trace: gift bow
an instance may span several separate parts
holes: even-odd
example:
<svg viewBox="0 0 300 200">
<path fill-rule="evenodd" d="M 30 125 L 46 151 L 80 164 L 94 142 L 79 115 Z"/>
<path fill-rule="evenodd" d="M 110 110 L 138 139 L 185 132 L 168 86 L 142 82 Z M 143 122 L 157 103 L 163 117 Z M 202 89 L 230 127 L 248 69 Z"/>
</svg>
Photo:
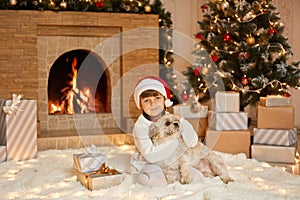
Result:
<svg viewBox="0 0 300 200">
<path fill-rule="evenodd" d="M 86 153 L 89 154 L 95 154 L 100 153 L 95 145 L 92 144 L 91 146 L 86 148 Z"/>
<path fill-rule="evenodd" d="M 12 101 L 11 105 L 7 106 L 3 106 L 3 111 L 7 114 L 11 114 L 16 112 L 17 111 L 24 111 L 20 109 L 19 105 L 21 102 L 21 100 L 22 96 L 20 95 L 13 94 L 12 97 Z"/>
</svg>

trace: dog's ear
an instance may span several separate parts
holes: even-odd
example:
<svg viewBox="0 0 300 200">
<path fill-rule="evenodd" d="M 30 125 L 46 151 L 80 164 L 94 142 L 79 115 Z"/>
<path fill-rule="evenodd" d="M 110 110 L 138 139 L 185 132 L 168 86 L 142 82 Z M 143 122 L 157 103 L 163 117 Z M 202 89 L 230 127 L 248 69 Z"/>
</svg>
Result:
<svg viewBox="0 0 300 200">
<path fill-rule="evenodd" d="M 159 128 L 157 124 L 156 123 L 152 123 L 149 127 L 149 133 L 148 133 L 151 140 L 152 138 L 152 137 L 158 134 L 159 130 Z"/>
</svg>

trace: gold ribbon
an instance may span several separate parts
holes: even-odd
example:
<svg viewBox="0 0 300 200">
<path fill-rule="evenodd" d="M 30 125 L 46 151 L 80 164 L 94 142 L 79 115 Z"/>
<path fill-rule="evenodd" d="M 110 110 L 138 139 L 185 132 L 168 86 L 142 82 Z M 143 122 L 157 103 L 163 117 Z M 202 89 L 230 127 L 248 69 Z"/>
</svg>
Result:
<svg viewBox="0 0 300 200">
<path fill-rule="evenodd" d="M 114 175 L 120 172 L 118 172 L 118 171 L 112 168 L 108 167 L 107 167 L 105 163 L 103 163 L 100 168 L 96 171 L 95 172 L 91 172 L 85 175 L 85 186 L 88 190 L 89 188 L 89 182 L 88 178 L 92 175 L 97 174 L 105 174 Z"/>
</svg>

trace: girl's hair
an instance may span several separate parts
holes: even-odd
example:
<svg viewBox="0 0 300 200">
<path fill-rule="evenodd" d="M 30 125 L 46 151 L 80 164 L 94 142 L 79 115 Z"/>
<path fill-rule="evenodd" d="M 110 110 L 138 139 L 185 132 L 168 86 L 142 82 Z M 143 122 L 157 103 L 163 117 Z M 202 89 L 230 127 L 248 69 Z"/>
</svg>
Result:
<svg viewBox="0 0 300 200">
<path fill-rule="evenodd" d="M 145 90 L 145 91 L 141 93 L 140 98 L 141 99 L 148 97 L 151 97 L 161 95 L 163 96 L 161 93 L 156 90 Z"/>
</svg>

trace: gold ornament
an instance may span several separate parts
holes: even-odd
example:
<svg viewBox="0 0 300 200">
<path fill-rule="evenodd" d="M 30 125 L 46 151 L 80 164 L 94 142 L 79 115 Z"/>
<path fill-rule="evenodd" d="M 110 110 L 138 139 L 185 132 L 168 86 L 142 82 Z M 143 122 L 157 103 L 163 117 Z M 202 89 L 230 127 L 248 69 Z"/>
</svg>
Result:
<svg viewBox="0 0 300 200">
<path fill-rule="evenodd" d="M 144 6 L 145 13 L 146 12 L 151 12 L 151 6 L 149 5 L 148 5 Z"/>
<path fill-rule="evenodd" d="M 190 108 L 192 113 L 198 113 L 201 109 L 201 104 L 198 102 L 193 102 L 191 106 L 191 108 Z"/>
<path fill-rule="evenodd" d="M 208 67 L 203 67 L 202 72 L 204 75 L 208 74 L 209 70 Z"/>
<path fill-rule="evenodd" d="M 17 4 L 17 0 L 9 0 L 9 4 L 13 6 L 15 6 Z"/>
<path fill-rule="evenodd" d="M 228 2 L 225 2 L 221 3 L 221 8 L 224 12 L 225 11 L 229 8 L 229 3 Z"/>
<path fill-rule="evenodd" d="M 67 8 L 67 2 L 66 2 L 63 0 L 60 4 L 61 7 L 65 9 Z"/>
<path fill-rule="evenodd" d="M 255 43 L 255 38 L 252 36 L 250 36 L 246 38 L 246 43 L 249 45 L 254 45 Z"/>
</svg>

